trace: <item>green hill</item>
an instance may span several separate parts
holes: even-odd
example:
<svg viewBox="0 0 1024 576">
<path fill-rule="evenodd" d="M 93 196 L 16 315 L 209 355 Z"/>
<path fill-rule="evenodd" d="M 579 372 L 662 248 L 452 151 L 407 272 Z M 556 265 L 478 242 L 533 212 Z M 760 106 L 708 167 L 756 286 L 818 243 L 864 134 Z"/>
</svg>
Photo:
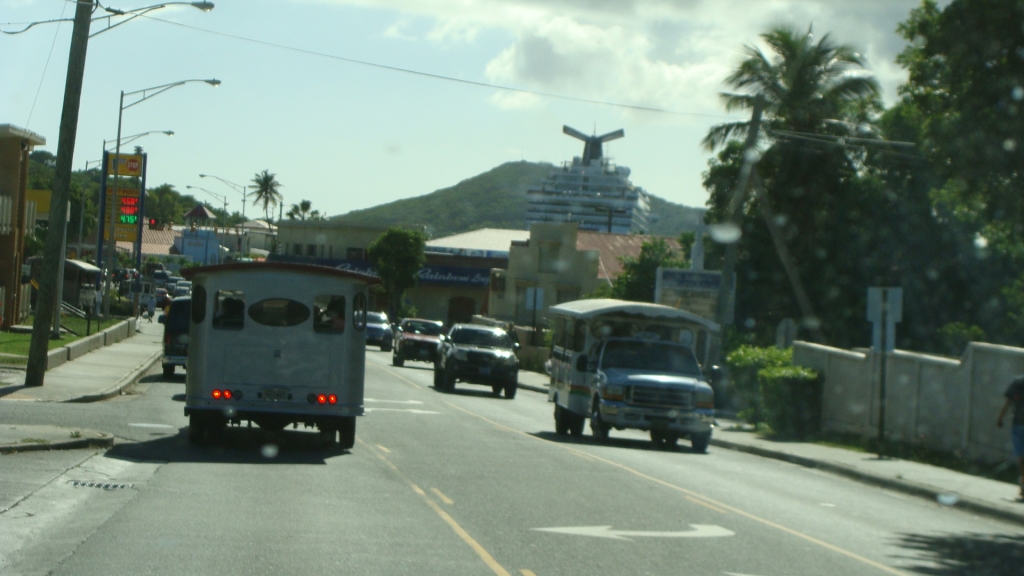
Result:
<svg viewBox="0 0 1024 576">
<path fill-rule="evenodd" d="M 407 226 L 425 226 L 430 236 L 435 238 L 483 228 L 525 229 L 527 206 L 526 190 L 546 177 L 554 167 L 550 164 L 520 161 L 506 163 L 486 172 L 462 181 L 454 186 L 416 197 L 401 200 L 336 216 L 331 219 L 336 220 L 378 226 L 402 225 Z M 697 222 L 694 209 L 669 202 L 654 196 L 650 196 L 653 219 L 652 234 L 675 236 L 685 229 L 692 229 Z"/>
</svg>

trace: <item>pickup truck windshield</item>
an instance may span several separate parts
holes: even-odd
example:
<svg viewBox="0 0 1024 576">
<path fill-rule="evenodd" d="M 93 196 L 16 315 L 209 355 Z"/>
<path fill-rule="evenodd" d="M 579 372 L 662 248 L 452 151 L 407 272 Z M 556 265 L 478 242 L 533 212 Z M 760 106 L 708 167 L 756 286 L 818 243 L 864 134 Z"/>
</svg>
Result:
<svg viewBox="0 0 1024 576">
<path fill-rule="evenodd" d="M 680 345 L 655 342 L 633 341 L 611 341 L 606 344 L 601 362 L 601 369 L 615 368 L 634 369 L 680 374 L 691 376 L 699 376 L 701 371 L 691 350 Z"/>
<path fill-rule="evenodd" d="M 452 341 L 457 344 L 462 344 L 478 346 L 484 346 L 500 348 L 511 348 L 512 344 L 507 334 L 503 332 L 499 333 L 488 330 L 461 329 L 455 332 L 452 337 Z"/>
</svg>

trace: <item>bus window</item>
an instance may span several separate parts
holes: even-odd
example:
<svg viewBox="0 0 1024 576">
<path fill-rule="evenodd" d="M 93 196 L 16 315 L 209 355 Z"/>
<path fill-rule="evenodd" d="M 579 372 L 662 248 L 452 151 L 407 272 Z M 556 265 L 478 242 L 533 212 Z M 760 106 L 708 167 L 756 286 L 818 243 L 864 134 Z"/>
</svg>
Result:
<svg viewBox="0 0 1024 576">
<path fill-rule="evenodd" d="M 557 318 L 553 324 L 552 336 L 551 340 L 552 344 L 551 348 L 553 351 L 555 347 L 562 347 L 563 336 L 565 328 L 565 319 Z"/>
<path fill-rule="evenodd" d="M 193 290 L 191 309 L 191 316 L 193 323 L 200 324 L 204 321 L 206 309 L 206 292 L 205 287 L 201 285 L 197 285 Z"/>
<path fill-rule="evenodd" d="M 269 326 L 278 327 L 289 327 L 298 325 L 306 321 L 310 315 L 310 311 L 307 306 L 297 301 L 283 298 L 271 298 L 259 301 L 249 307 L 248 313 L 249 317 L 258 323 Z"/>
<path fill-rule="evenodd" d="M 214 313 L 212 323 L 213 327 L 219 329 L 240 329 L 244 328 L 244 312 L 245 308 L 244 295 L 244 291 L 232 290 L 218 290 L 216 294 Z"/>
<path fill-rule="evenodd" d="M 367 311 L 366 306 L 366 299 L 364 294 L 358 292 L 353 299 L 353 323 L 356 330 L 361 331 L 366 327 L 366 315 Z"/>
<path fill-rule="evenodd" d="M 582 320 L 576 320 L 573 342 L 573 352 L 579 352 L 583 351 L 586 341 L 586 322 Z"/>
<path fill-rule="evenodd" d="M 318 333 L 337 334 L 343 333 L 345 328 L 345 297 L 332 295 L 319 295 L 314 298 L 314 331 Z"/>
</svg>

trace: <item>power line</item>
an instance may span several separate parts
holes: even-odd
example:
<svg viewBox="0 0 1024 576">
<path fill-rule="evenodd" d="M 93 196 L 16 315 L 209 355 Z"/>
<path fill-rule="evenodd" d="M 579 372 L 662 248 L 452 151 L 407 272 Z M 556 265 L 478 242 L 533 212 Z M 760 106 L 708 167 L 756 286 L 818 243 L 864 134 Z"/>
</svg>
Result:
<svg viewBox="0 0 1024 576">
<path fill-rule="evenodd" d="M 151 16 L 143 15 L 142 17 L 164 23 L 218 36 L 319 57 L 406 74 L 479 87 L 538 96 L 628 109 L 646 112 L 683 116 L 695 116 L 731 119 L 735 117 L 713 114 L 677 111 L 667 109 L 586 98 L 568 95 L 539 91 L 453 77 L 435 73 L 389 65 L 316 51 L 228 33 L 177 22 L 170 21 Z"/>
</svg>

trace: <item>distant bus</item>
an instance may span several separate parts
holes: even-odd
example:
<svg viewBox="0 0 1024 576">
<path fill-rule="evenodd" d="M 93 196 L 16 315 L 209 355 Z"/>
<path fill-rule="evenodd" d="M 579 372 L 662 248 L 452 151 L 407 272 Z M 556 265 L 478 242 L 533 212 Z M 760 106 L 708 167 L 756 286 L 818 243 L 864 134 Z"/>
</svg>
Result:
<svg viewBox="0 0 1024 576">
<path fill-rule="evenodd" d="M 63 300 L 72 306 L 84 309 L 94 305 L 96 288 L 100 281 L 102 271 L 97 267 L 84 261 L 66 259 L 64 268 L 63 285 Z M 30 277 L 34 287 L 38 286 L 41 278 L 42 268 L 42 257 L 31 257 L 25 261 L 30 269 Z M 33 305 L 35 297 L 35 292 L 33 292 Z"/>
<path fill-rule="evenodd" d="M 368 286 L 379 283 L 378 277 L 302 263 L 227 263 L 184 269 L 181 274 L 193 281 L 188 347 L 185 413 L 189 418 L 189 442 L 197 443 L 216 442 L 227 425 L 248 421 L 268 430 L 280 430 L 292 423 L 318 428 L 322 444 L 332 447 L 339 436 L 341 448 L 352 448 L 355 440 L 356 417 L 364 414 L 363 400 Z"/>
</svg>

